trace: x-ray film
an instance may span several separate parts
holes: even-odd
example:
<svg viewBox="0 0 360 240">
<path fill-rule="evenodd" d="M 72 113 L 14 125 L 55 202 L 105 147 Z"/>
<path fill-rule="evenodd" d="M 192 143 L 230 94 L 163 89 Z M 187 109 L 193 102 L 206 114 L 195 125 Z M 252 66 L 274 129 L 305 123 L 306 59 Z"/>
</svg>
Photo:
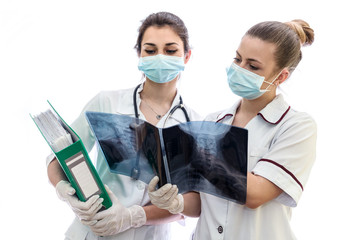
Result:
<svg viewBox="0 0 360 240">
<path fill-rule="evenodd" d="M 169 183 L 176 184 L 181 194 L 190 191 L 204 192 L 242 204 L 246 202 L 247 160 L 247 147 L 248 133 L 246 129 L 220 123 L 203 121 L 188 122 L 166 128 L 158 128 L 145 121 L 124 115 L 94 112 L 86 112 L 87 118 L 110 168 L 111 172 L 129 176 L 147 183 L 157 174 L 160 179 L 159 186 Z"/>
</svg>

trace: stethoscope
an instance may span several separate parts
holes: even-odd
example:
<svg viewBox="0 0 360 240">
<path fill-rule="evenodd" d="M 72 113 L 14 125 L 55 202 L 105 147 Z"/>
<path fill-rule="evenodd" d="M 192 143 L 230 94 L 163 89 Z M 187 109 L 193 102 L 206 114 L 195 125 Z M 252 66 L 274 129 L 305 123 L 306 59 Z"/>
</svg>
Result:
<svg viewBox="0 0 360 240">
<path fill-rule="evenodd" d="M 179 99 L 179 104 L 178 104 L 171 109 L 169 113 L 164 122 L 164 126 L 169 117 L 171 117 L 175 111 L 179 108 L 183 111 L 185 117 L 187 122 L 190 122 L 190 119 L 188 115 L 187 111 L 184 106 L 181 95 Z M 139 116 L 137 105 L 136 94 L 138 89 L 141 85 L 140 83 L 135 89 L 133 93 L 133 104 L 134 108 L 135 116 L 138 120 Z"/>
<path fill-rule="evenodd" d="M 164 122 L 163 128 L 164 126 L 165 128 L 165 124 L 170 116 L 172 116 L 175 111 L 180 108 L 182 110 L 187 122 L 190 122 L 190 119 L 188 115 L 187 111 L 184 106 L 181 96 L 179 98 L 179 104 L 178 104 L 171 109 L 169 113 Z M 140 152 L 138 152 L 135 164 L 131 172 L 131 178 L 135 179 L 136 181 L 139 177 L 140 173 L 139 162 L 140 156 Z M 139 119 L 139 116 L 136 97 L 137 91 L 141 85 L 140 83 L 134 90 L 133 95 L 133 103 L 135 115 L 136 119 Z M 136 129 L 136 125 L 131 128 Z"/>
</svg>

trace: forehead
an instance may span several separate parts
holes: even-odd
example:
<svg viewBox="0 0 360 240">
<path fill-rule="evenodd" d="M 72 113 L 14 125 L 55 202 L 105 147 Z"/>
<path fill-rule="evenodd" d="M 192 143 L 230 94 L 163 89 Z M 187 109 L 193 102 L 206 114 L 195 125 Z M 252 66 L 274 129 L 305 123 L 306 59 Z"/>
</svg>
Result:
<svg viewBox="0 0 360 240">
<path fill-rule="evenodd" d="M 162 45 L 168 43 L 177 43 L 181 46 L 182 45 L 182 41 L 180 37 L 178 35 L 170 26 L 166 26 L 160 27 L 150 26 L 152 27 L 147 28 L 143 36 L 142 43 L 140 44 L 151 43 L 157 45 Z"/>
<path fill-rule="evenodd" d="M 251 37 L 247 35 L 245 35 L 242 39 L 238 49 L 238 51 L 243 59 L 252 58 L 250 59 L 255 59 L 262 63 L 267 64 L 271 64 L 269 63 L 274 62 L 274 55 L 276 48 L 275 44 L 267 42 L 255 37 Z"/>
</svg>

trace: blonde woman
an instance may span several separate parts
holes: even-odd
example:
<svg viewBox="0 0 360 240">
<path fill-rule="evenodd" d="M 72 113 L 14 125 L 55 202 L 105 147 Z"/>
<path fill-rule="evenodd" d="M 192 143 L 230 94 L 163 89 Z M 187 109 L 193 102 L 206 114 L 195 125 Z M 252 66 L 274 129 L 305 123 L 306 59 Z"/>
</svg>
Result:
<svg viewBox="0 0 360 240">
<path fill-rule="evenodd" d="M 248 129 L 248 166 L 246 204 L 242 205 L 208 194 L 200 193 L 201 201 L 201 213 L 193 239 L 199 240 L 208 239 L 226 239 L 267 240 L 271 239 L 282 240 L 296 239 L 290 227 L 291 211 L 297 205 L 305 186 L 315 159 L 316 141 L 317 130 L 315 122 L 308 114 L 294 110 L 285 100 L 283 96 L 276 92 L 277 88 L 288 79 L 302 58 L 301 47 L 312 44 L 314 37 L 314 32 L 304 20 L 296 20 L 285 23 L 270 21 L 257 24 L 247 31 L 235 53 L 234 61 L 226 72 L 230 89 L 241 98 L 228 109 L 209 115 L 206 120 L 224 123 Z M 158 199 L 150 192 L 152 202 L 156 203 Z M 168 205 L 174 204 L 168 201 Z"/>
</svg>

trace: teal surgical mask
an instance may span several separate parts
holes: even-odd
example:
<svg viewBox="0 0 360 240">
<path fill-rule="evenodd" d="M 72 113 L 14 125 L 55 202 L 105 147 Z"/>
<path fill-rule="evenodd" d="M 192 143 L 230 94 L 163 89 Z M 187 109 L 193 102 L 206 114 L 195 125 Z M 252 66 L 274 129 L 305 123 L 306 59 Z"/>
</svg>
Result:
<svg viewBox="0 0 360 240">
<path fill-rule="evenodd" d="M 159 83 L 165 83 L 170 81 L 174 79 L 180 72 L 184 70 L 185 66 L 184 57 L 170 56 L 159 54 L 154 56 L 142 57 L 139 60 L 138 69 L 144 73 L 147 78 L 154 82 Z"/>
<path fill-rule="evenodd" d="M 269 86 L 274 85 L 273 82 L 277 79 L 281 72 L 270 82 L 265 81 L 265 77 L 256 74 L 241 67 L 234 63 L 227 69 L 227 74 L 228 82 L 229 86 L 233 93 L 246 99 L 252 100 L 258 98 L 268 91 Z M 262 90 L 260 89 L 263 83 L 264 81 L 270 85 L 266 88 Z"/>
</svg>

